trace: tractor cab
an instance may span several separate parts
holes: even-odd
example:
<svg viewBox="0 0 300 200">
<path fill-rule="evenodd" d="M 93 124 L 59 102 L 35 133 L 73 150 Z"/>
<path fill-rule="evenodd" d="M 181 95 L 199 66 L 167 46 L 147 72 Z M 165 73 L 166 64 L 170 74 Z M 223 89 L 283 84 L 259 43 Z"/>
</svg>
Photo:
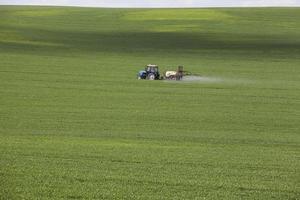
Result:
<svg viewBox="0 0 300 200">
<path fill-rule="evenodd" d="M 145 70 L 140 71 L 138 74 L 138 79 L 143 79 L 156 80 L 160 79 L 160 75 L 159 70 L 157 65 L 150 64 L 145 67 Z"/>
<path fill-rule="evenodd" d="M 159 66 L 155 65 L 149 64 L 151 65 L 147 65 L 145 68 L 145 71 L 149 73 L 157 73 L 158 71 L 158 67 Z"/>
</svg>

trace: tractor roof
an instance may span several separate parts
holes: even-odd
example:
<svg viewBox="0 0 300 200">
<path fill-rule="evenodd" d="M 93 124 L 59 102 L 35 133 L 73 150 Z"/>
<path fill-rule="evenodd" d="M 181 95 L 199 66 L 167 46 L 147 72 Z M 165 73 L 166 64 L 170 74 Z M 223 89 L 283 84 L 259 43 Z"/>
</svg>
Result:
<svg viewBox="0 0 300 200">
<path fill-rule="evenodd" d="M 158 67 L 158 65 L 152 64 L 148 64 L 147 67 Z"/>
</svg>

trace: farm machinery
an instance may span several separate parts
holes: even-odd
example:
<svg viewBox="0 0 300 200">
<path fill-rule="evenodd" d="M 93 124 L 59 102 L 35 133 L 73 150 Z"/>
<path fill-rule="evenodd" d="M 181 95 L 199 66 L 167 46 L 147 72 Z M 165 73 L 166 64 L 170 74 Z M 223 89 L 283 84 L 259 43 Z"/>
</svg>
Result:
<svg viewBox="0 0 300 200">
<path fill-rule="evenodd" d="M 156 65 L 150 64 L 145 67 L 145 70 L 140 70 L 137 76 L 138 79 L 158 80 L 182 80 L 183 76 L 190 75 L 190 73 L 186 71 L 183 70 L 183 66 L 178 66 L 178 69 L 175 71 L 171 71 L 169 70 L 164 73 L 163 76 L 160 76 L 158 65 Z"/>
<path fill-rule="evenodd" d="M 157 80 L 161 79 L 160 74 L 158 68 L 158 66 L 156 65 L 150 64 L 145 67 L 145 70 L 143 70 L 139 71 L 138 76 L 137 74 L 138 79 L 144 79 L 153 80 Z"/>
</svg>

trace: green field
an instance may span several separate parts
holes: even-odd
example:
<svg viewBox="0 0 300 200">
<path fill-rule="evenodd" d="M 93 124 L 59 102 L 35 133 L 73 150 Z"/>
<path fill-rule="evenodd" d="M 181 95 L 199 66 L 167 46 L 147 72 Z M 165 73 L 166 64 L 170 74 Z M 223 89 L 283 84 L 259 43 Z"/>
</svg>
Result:
<svg viewBox="0 0 300 200">
<path fill-rule="evenodd" d="M 0 199 L 206 199 L 300 199 L 300 192 L 300 8 L 163 9 L 103 9 L 95 8 L 0 6 Z M 161 71 L 184 65 L 187 70 L 206 78 L 202 81 L 184 82 L 150 81 L 136 80 L 136 73 L 149 63 L 158 64 Z"/>
</svg>

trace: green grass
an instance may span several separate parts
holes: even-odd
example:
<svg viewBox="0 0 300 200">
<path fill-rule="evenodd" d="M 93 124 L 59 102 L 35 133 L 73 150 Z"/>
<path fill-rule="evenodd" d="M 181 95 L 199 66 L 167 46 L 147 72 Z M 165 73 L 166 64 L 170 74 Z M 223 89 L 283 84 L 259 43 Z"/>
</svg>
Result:
<svg viewBox="0 0 300 200">
<path fill-rule="evenodd" d="M 106 9 L 84 8 L 0 6 L 0 199 L 300 199 L 299 183 L 300 123 L 300 8 L 174 9 Z M 161 71 L 184 65 L 186 70 L 218 80 L 214 82 L 198 82 L 184 83 L 157 81 L 136 81 L 136 72 L 149 63 L 159 64 Z"/>
</svg>

